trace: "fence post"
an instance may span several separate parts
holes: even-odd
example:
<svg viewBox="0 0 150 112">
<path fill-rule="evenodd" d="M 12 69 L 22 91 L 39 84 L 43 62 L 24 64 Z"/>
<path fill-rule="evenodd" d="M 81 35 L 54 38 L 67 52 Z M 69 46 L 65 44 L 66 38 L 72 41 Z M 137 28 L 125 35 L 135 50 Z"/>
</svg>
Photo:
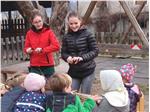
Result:
<svg viewBox="0 0 150 112">
<path fill-rule="evenodd" d="M 15 42 L 14 37 L 11 37 L 11 44 L 12 56 L 12 62 L 16 61 L 15 60 L 15 46 L 14 48 Z"/>
<path fill-rule="evenodd" d="M 9 38 L 6 38 L 6 58 L 8 64 L 9 62 L 9 45 L 10 43 Z"/>
<path fill-rule="evenodd" d="M 16 45 L 17 49 L 17 60 L 20 61 L 20 47 L 19 46 L 20 40 L 18 35 L 16 38 L 16 43 L 17 47 Z"/>
<path fill-rule="evenodd" d="M 4 60 L 4 44 L 5 46 L 4 40 L 5 39 L 1 38 L 1 49 L 2 53 L 1 51 L 1 57 L 2 65 L 3 65 L 5 61 Z"/>
</svg>

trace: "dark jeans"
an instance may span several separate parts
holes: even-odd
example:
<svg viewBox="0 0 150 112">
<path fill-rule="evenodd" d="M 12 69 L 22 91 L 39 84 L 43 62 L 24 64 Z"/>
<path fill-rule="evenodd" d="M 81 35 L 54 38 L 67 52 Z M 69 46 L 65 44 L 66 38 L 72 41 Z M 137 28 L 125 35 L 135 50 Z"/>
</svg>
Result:
<svg viewBox="0 0 150 112">
<path fill-rule="evenodd" d="M 47 78 L 51 76 L 55 71 L 53 66 L 51 67 L 52 66 L 47 66 L 35 67 L 31 66 L 30 68 L 29 66 L 29 72 L 32 73 L 30 72 L 35 73 L 42 75 L 43 75 Z"/>
</svg>

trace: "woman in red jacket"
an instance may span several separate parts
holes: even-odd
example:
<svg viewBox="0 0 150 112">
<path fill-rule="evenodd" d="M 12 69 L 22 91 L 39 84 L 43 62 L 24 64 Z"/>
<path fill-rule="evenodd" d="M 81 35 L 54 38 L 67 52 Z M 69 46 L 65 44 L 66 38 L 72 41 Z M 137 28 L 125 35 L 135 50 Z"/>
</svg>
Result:
<svg viewBox="0 0 150 112">
<path fill-rule="evenodd" d="M 29 54 L 30 56 L 30 63 L 29 72 L 32 72 L 47 76 L 48 77 L 54 73 L 54 65 L 53 52 L 59 51 L 60 47 L 59 42 L 56 37 L 52 30 L 50 29 L 48 25 L 47 25 L 43 22 L 43 18 L 41 14 L 38 12 L 36 10 L 34 14 L 33 12 L 33 15 L 31 19 L 32 26 L 30 30 L 27 32 L 25 41 L 25 45 L 24 49 L 25 53 Z"/>
</svg>

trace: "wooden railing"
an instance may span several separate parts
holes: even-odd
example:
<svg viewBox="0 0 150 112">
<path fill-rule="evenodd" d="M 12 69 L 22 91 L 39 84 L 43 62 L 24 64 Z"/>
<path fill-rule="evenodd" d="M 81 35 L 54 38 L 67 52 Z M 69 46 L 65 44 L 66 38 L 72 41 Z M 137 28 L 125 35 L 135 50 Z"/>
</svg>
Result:
<svg viewBox="0 0 150 112">
<path fill-rule="evenodd" d="M 7 20 L 2 20 L 1 29 L 1 63 L 2 67 L 8 65 L 17 63 L 23 61 L 28 60 L 29 58 L 28 56 L 24 55 L 23 50 L 25 38 L 26 33 L 28 29 L 27 26 L 27 22 L 23 19 L 13 19 L 9 20 L 9 19 Z"/>
<path fill-rule="evenodd" d="M 1 65 L 4 66 L 17 63 L 23 61 L 28 60 L 29 58 L 28 56 L 23 53 L 24 41 L 24 36 L 16 36 L 18 37 L 14 37 L 8 38 L 9 37 L 3 38 L 1 38 Z"/>
<path fill-rule="evenodd" d="M 10 19 L 6 20 L 2 20 L 1 27 L 1 36 L 2 38 L 14 36 L 25 35 L 26 31 L 28 30 L 28 26 L 26 25 L 28 25 L 26 21 L 23 19 L 13 19 L 9 20 Z"/>
<path fill-rule="evenodd" d="M 129 57 L 130 56 L 136 56 L 145 57 L 149 55 L 149 48 L 147 48 L 143 45 L 142 41 L 138 38 L 136 34 L 129 34 L 124 44 L 120 43 L 119 44 L 122 34 L 123 33 L 117 33 L 113 32 L 115 33 L 105 32 L 100 32 L 96 35 L 96 39 L 99 47 L 100 53 L 100 54 L 104 55 L 102 54 L 112 55 L 114 57 L 118 55 L 121 55 Z M 140 49 L 133 49 L 131 48 L 131 44 L 136 44 L 134 43 L 135 41 L 143 47 Z"/>
</svg>

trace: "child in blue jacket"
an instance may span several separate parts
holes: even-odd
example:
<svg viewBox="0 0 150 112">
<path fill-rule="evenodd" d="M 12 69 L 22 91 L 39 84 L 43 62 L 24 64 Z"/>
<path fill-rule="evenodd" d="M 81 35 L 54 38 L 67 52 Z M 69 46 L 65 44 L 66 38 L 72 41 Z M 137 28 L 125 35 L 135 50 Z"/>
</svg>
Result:
<svg viewBox="0 0 150 112">
<path fill-rule="evenodd" d="M 5 93 L 4 94 L 1 98 L 1 112 L 12 112 L 14 107 L 15 103 L 19 97 L 20 96 L 25 92 L 25 88 L 23 86 L 23 82 L 27 74 L 21 73 L 16 73 L 15 75 L 7 80 L 6 81 L 7 88 L 5 88 L 9 90 Z"/>
<path fill-rule="evenodd" d="M 23 84 L 24 84 L 24 88 L 26 89 L 26 92 L 21 95 L 18 99 L 14 107 L 14 108 L 13 112 L 45 112 L 45 94 L 43 93 L 44 91 L 45 84 L 46 82 L 45 77 L 35 73 L 29 73 L 26 77 Z"/>
</svg>

